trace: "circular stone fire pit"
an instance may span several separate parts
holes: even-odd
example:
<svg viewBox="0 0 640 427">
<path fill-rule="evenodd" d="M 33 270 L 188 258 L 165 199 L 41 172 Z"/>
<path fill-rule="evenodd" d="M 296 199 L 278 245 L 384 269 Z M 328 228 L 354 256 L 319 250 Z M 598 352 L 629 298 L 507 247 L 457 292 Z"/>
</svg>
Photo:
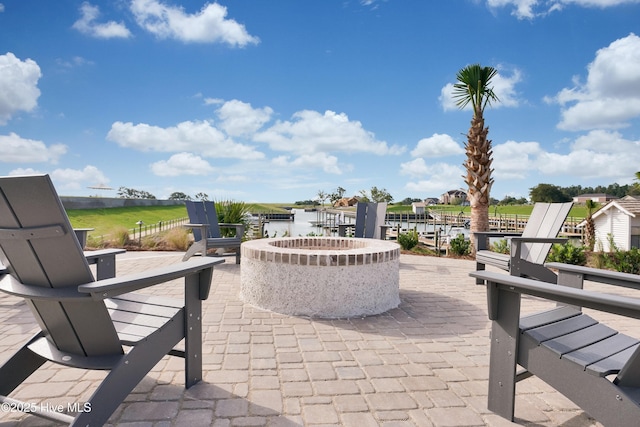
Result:
<svg viewBox="0 0 640 427">
<path fill-rule="evenodd" d="M 372 239 L 329 237 L 286 238 L 258 239 L 244 242 L 241 247 L 241 299 L 250 304 L 278 313 L 326 318 L 342 318 L 379 314 L 399 306 L 399 264 L 400 246 L 394 242 Z"/>
</svg>

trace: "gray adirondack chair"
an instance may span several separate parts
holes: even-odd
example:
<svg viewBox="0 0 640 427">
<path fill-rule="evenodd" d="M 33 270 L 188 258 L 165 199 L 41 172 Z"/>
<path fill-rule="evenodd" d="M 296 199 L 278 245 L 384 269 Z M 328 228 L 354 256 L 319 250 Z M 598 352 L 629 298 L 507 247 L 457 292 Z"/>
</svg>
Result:
<svg viewBox="0 0 640 427">
<path fill-rule="evenodd" d="M 568 239 L 556 238 L 572 207 L 572 203 L 536 203 L 522 234 L 494 232 L 473 232 L 476 254 L 476 271 L 485 270 L 486 265 L 494 266 L 507 271 L 512 275 L 533 278 L 549 282 L 555 282 L 557 276 L 552 271 L 545 267 L 544 263 L 553 243 L 564 243 Z M 488 250 L 488 241 L 490 237 L 511 237 L 510 254 L 502 254 Z"/>
<path fill-rule="evenodd" d="M 121 278 L 112 278 L 95 281 L 90 268 L 49 177 L 50 176 L 0 177 L 0 262 L 6 269 L 0 272 L 0 291 L 25 299 L 41 329 L 0 366 L 0 401 L 14 403 L 14 407 L 23 407 L 35 415 L 76 426 L 101 426 L 159 360 L 166 355 L 179 356 L 185 358 L 185 381 L 188 388 L 202 378 L 202 352 L 201 301 L 207 298 L 211 283 L 213 266 L 225 260 L 205 258 Z M 77 368 L 110 371 L 87 402 L 89 410 L 73 414 L 36 411 L 37 404 L 18 403 L 8 396 L 46 361 Z M 181 301 L 129 292 L 179 278 L 185 278 L 185 300 Z M 184 350 L 173 348 L 184 339 Z"/>
<path fill-rule="evenodd" d="M 356 206 L 356 219 L 355 224 L 339 224 L 339 236 L 345 237 L 349 228 L 353 229 L 352 237 L 363 238 L 386 239 L 386 233 L 389 226 L 385 224 L 387 203 L 383 202 L 376 203 L 370 202 L 358 202 Z"/>
<path fill-rule="evenodd" d="M 236 251 L 236 264 L 240 264 L 240 247 L 244 233 L 245 224 L 219 223 L 216 208 L 214 202 L 208 201 L 185 201 L 190 223 L 183 226 L 192 229 L 194 241 L 182 259 L 186 260 L 198 253 L 205 257 L 208 249 L 225 248 L 234 248 Z M 231 228 L 235 229 L 235 235 L 230 237 L 222 237 L 221 228 Z"/>
<path fill-rule="evenodd" d="M 550 262 L 547 266 L 559 270 L 556 284 L 491 272 L 474 272 L 470 275 L 487 283 L 488 316 L 492 321 L 489 378 L 488 409 L 511 421 L 514 417 L 516 382 L 535 375 L 566 396 L 591 416 L 608 427 L 637 425 L 640 418 L 640 343 L 637 339 L 618 332 L 581 312 L 581 306 L 640 320 L 640 299 L 584 290 L 581 283 L 585 280 L 638 289 L 640 285 L 640 276 Z M 520 318 L 521 295 L 530 295 L 558 302 L 557 308 Z M 517 365 L 526 370 L 517 373 Z"/>
</svg>

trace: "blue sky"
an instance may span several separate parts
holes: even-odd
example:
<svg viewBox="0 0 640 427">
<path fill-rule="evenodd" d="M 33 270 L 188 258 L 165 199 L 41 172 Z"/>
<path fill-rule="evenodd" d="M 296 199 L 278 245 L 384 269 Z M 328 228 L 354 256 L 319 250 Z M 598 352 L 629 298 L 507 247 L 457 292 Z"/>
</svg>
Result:
<svg viewBox="0 0 640 427">
<path fill-rule="evenodd" d="M 146 191 L 164 199 L 177 190 L 192 196 L 202 191 L 214 200 L 231 199 L 252 202 L 291 202 L 315 198 L 320 190 L 330 192 L 341 186 L 349 197 L 374 186 L 388 190 L 395 199 L 435 197 L 446 191 L 464 187 L 464 143 L 472 112 L 458 110 L 451 101 L 451 90 L 458 70 L 474 62 L 500 70 L 493 87 L 501 102 L 484 112 L 494 153 L 494 198 L 529 196 L 529 189 L 540 183 L 589 186 L 632 183 L 640 163 L 640 0 L 277 0 L 222 0 L 218 2 L 165 0 L 65 1 L 35 0 L 0 0 L 0 175 L 49 173 L 61 195 L 116 195 L 116 191 L 96 191 L 92 186 L 126 187 Z"/>
</svg>

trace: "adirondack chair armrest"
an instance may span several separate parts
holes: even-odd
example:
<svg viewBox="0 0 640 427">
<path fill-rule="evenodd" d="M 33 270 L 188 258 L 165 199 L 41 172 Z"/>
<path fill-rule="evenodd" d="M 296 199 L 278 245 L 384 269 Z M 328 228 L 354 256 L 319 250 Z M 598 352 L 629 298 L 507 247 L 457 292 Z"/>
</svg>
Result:
<svg viewBox="0 0 640 427">
<path fill-rule="evenodd" d="M 349 224 L 338 224 L 338 231 L 339 237 L 345 237 L 346 235 L 346 230 L 349 228 L 354 228 L 355 226 L 354 222 Z"/>
<path fill-rule="evenodd" d="M 585 280 L 606 284 L 625 287 L 635 289 L 640 289 L 640 275 L 607 270 L 568 264 L 552 262 L 550 263 L 545 263 L 545 267 L 554 269 L 558 271 L 558 284 L 582 288 L 582 285 Z"/>
<path fill-rule="evenodd" d="M 511 241 L 519 244 L 524 243 L 566 243 L 568 240 L 568 238 L 556 238 L 534 237 L 527 237 L 517 236 L 511 238 Z"/>
<path fill-rule="evenodd" d="M 241 223 L 218 223 L 219 227 L 224 228 L 235 228 L 236 230 L 236 237 L 242 237 L 244 233 L 244 231 L 245 225 Z"/>
<path fill-rule="evenodd" d="M 8 274 L 2 276 L 2 271 L 0 271 L 0 291 L 10 295 L 33 300 L 75 301 L 84 299 L 88 299 L 88 295 L 79 292 L 76 287 L 52 288 L 30 285 L 21 283 L 12 276 Z"/>
<path fill-rule="evenodd" d="M 114 248 L 112 249 L 105 249 L 86 251 L 83 252 L 85 257 L 90 264 L 95 263 L 101 259 L 113 256 L 127 252 L 125 249 Z"/>
<path fill-rule="evenodd" d="M 216 264 L 223 263 L 224 259 L 216 258 L 202 257 L 185 262 L 143 272 L 128 275 L 123 277 L 106 279 L 78 286 L 78 291 L 82 293 L 88 294 L 95 300 L 101 300 L 155 285 L 194 274 L 205 272 L 201 277 L 199 285 L 200 289 L 200 299 L 203 300 L 207 298 L 209 292 L 213 268 Z"/>
<path fill-rule="evenodd" d="M 380 232 L 381 230 L 380 239 L 382 240 L 386 240 L 386 237 L 389 229 L 392 228 L 393 228 L 393 226 L 388 224 L 382 224 L 384 225 L 380 225 Z"/>
<path fill-rule="evenodd" d="M 555 238 L 533 237 L 511 237 L 511 248 L 510 252 L 512 258 L 521 258 L 522 243 L 556 243 L 560 244 L 565 243 L 569 240 L 566 238 Z"/>
<path fill-rule="evenodd" d="M 474 241 L 474 246 L 476 251 L 481 250 L 489 250 L 488 244 L 489 238 L 496 237 L 512 237 L 521 236 L 521 233 L 509 232 L 502 232 L 490 231 L 486 232 L 474 231 L 472 234 Z"/>
<path fill-rule="evenodd" d="M 188 223 L 186 224 L 182 224 L 183 227 L 188 228 L 200 228 L 204 230 L 206 230 L 209 226 L 209 224 L 202 224 Z"/>
<path fill-rule="evenodd" d="M 640 299 L 621 296 L 563 286 L 531 279 L 485 271 L 476 271 L 469 273 L 471 277 L 483 280 L 487 283 L 487 295 L 489 318 L 494 321 L 497 317 L 499 300 L 498 296 L 499 291 L 506 291 L 529 295 L 570 305 L 580 306 L 632 318 L 640 319 Z"/>
</svg>

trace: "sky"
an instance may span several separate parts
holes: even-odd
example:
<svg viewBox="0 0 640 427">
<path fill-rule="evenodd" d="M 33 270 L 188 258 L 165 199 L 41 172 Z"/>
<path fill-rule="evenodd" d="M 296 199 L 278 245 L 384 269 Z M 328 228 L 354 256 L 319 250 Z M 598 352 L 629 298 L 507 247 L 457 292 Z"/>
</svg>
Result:
<svg viewBox="0 0 640 427">
<path fill-rule="evenodd" d="M 289 203 L 317 198 L 319 192 L 333 193 L 340 186 L 348 197 L 375 187 L 388 191 L 395 199 L 436 197 L 449 190 L 464 188 L 464 144 L 473 112 L 457 108 L 451 97 L 457 71 L 473 63 L 498 69 L 492 88 L 500 100 L 485 110 L 485 120 L 493 146 L 493 198 L 528 197 L 530 189 L 539 184 L 595 186 L 633 183 L 640 161 L 640 0 L 222 0 L 212 3 L 201 0 L 122 0 L 102 1 L 0 0 L 0 175 L 50 174 L 60 195 L 116 197 L 120 186 L 147 192 L 162 200 L 177 191 L 192 197 L 203 192 L 212 200 Z"/>
</svg>

